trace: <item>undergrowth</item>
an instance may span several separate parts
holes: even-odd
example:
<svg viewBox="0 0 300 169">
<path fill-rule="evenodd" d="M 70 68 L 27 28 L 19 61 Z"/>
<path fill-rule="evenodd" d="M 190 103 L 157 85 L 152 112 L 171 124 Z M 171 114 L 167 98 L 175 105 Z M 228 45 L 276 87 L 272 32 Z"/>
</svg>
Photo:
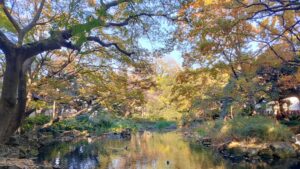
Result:
<svg viewBox="0 0 300 169">
<path fill-rule="evenodd" d="M 227 121 L 223 121 L 219 120 L 215 121 L 209 121 L 202 124 L 198 131 L 199 135 L 212 137 L 214 140 L 218 140 L 220 141 L 225 139 L 232 138 L 240 140 L 246 140 L 254 138 L 260 141 L 286 141 L 290 139 L 292 135 L 292 133 L 287 126 L 281 124 L 274 119 L 268 117 L 262 116 L 239 116 Z"/>
</svg>

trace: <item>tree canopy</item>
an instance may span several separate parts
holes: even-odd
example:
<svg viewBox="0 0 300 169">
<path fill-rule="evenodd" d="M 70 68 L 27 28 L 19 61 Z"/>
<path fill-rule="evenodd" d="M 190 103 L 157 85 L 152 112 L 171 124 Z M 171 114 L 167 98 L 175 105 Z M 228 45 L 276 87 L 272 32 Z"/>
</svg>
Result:
<svg viewBox="0 0 300 169">
<path fill-rule="evenodd" d="M 67 1 L 58 0 L 0 0 L 0 68 L 1 86 L 0 113 L 0 143 L 5 142 L 32 112 L 43 112 L 62 113 L 70 111 L 93 113 L 95 105 L 110 113 L 123 118 L 145 118 L 177 120 L 181 118 L 188 121 L 199 119 L 210 119 L 232 117 L 236 114 L 251 115 L 255 114 L 257 105 L 263 100 L 276 101 L 282 106 L 284 98 L 291 96 L 300 97 L 299 46 L 300 42 L 299 17 L 300 4 L 296 1 L 252 0 L 191 0 L 187 1 L 175 0 L 74 0 Z M 180 63 L 178 56 L 171 52 L 180 53 L 184 61 Z"/>
</svg>

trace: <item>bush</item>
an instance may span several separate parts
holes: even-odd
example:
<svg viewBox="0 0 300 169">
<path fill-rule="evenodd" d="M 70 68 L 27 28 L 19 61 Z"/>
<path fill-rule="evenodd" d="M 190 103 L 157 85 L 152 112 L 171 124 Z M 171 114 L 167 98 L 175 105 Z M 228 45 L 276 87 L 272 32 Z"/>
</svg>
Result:
<svg viewBox="0 0 300 169">
<path fill-rule="evenodd" d="M 212 122 L 206 122 L 198 131 L 200 135 L 205 136 L 203 135 L 209 136 L 217 140 L 223 140 L 227 138 L 233 138 L 243 140 L 252 139 L 254 138 L 260 141 L 285 141 L 291 139 L 292 133 L 289 128 L 272 119 L 268 117 L 262 116 L 239 116 L 232 119 L 224 122 L 219 120 Z"/>
<path fill-rule="evenodd" d="M 136 123 L 131 120 L 122 119 L 122 118 L 115 117 L 108 113 L 103 111 L 100 111 L 97 115 L 92 117 L 88 114 L 81 115 L 71 119 L 67 119 L 53 124 L 51 127 L 53 131 L 57 132 L 69 130 L 77 130 L 82 131 L 86 130 L 91 133 L 100 134 L 110 131 L 119 132 L 123 130 L 124 129 L 129 128 L 133 130 L 137 130 L 137 126 Z"/>
<path fill-rule="evenodd" d="M 41 115 L 38 115 L 31 117 L 26 118 L 21 128 L 23 131 L 27 131 L 31 130 L 36 126 L 38 126 L 46 124 L 46 123 L 50 122 L 50 116 L 48 116 L 40 114 Z"/>
<path fill-rule="evenodd" d="M 99 112 L 95 117 L 89 119 L 89 122 L 96 126 L 97 127 L 104 128 L 108 128 L 112 127 L 113 123 L 115 118 L 113 117 L 112 116 L 112 115 L 107 112 L 103 111 Z"/>
<path fill-rule="evenodd" d="M 118 119 L 120 120 L 116 120 L 113 124 L 111 130 L 117 132 L 119 132 L 123 130 L 124 129 L 130 128 L 131 129 L 134 131 L 136 131 L 138 128 L 137 124 L 134 121 L 130 120 L 122 119 Z"/>
<path fill-rule="evenodd" d="M 94 130 L 94 126 L 92 124 L 85 120 L 81 121 L 81 119 L 73 118 L 71 119 L 63 120 L 53 124 L 51 127 L 53 130 L 58 131 L 62 131 L 77 130 L 82 131 L 86 130 L 90 131 L 90 132 Z"/>
<path fill-rule="evenodd" d="M 174 124 L 174 122 L 162 120 L 161 120 L 157 122 L 156 121 L 155 128 L 156 128 L 160 130 L 161 130 L 170 126 Z"/>
</svg>

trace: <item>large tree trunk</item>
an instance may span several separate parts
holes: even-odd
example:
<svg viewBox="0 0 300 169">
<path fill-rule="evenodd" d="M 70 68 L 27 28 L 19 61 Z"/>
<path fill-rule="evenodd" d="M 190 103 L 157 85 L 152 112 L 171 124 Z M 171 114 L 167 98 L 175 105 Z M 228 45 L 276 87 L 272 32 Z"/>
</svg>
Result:
<svg viewBox="0 0 300 169">
<path fill-rule="evenodd" d="M 27 95 L 26 88 L 26 77 L 25 70 L 23 67 L 24 62 L 22 57 L 17 54 L 13 54 L 15 55 L 6 56 L 6 67 L 3 78 L 3 84 L 1 97 L 0 102 L 0 143 L 4 143 L 8 141 L 10 136 L 12 136 L 14 133 L 20 126 L 22 122 L 26 116 L 25 112 Z"/>
</svg>

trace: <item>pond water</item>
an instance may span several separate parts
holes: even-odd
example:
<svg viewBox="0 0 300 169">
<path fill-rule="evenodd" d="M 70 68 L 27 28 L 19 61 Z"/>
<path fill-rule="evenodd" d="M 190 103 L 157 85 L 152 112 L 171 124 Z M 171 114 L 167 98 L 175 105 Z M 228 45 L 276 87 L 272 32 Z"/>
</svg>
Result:
<svg viewBox="0 0 300 169">
<path fill-rule="evenodd" d="M 293 169 L 300 168 L 300 164 L 298 160 L 294 159 L 295 160 L 290 159 L 285 161 L 278 161 L 271 164 L 261 163 L 257 164 L 241 163 L 236 163 L 236 164 L 224 159 L 217 154 L 205 148 L 191 144 L 183 139 L 180 132 L 170 132 L 164 133 L 152 132 L 145 132 L 141 133 L 137 133 L 127 140 L 115 138 L 103 139 L 89 143 L 88 141 L 72 143 L 61 143 L 46 147 L 40 150 L 40 153 L 38 161 L 42 163 L 45 162 L 50 163 L 58 168 L 81 169 L 231 169 L 229 168 L 237 169 L 241 168 L 250 169 L 276 168 L 281 169 L 288 168 Z"/>
</svg>

